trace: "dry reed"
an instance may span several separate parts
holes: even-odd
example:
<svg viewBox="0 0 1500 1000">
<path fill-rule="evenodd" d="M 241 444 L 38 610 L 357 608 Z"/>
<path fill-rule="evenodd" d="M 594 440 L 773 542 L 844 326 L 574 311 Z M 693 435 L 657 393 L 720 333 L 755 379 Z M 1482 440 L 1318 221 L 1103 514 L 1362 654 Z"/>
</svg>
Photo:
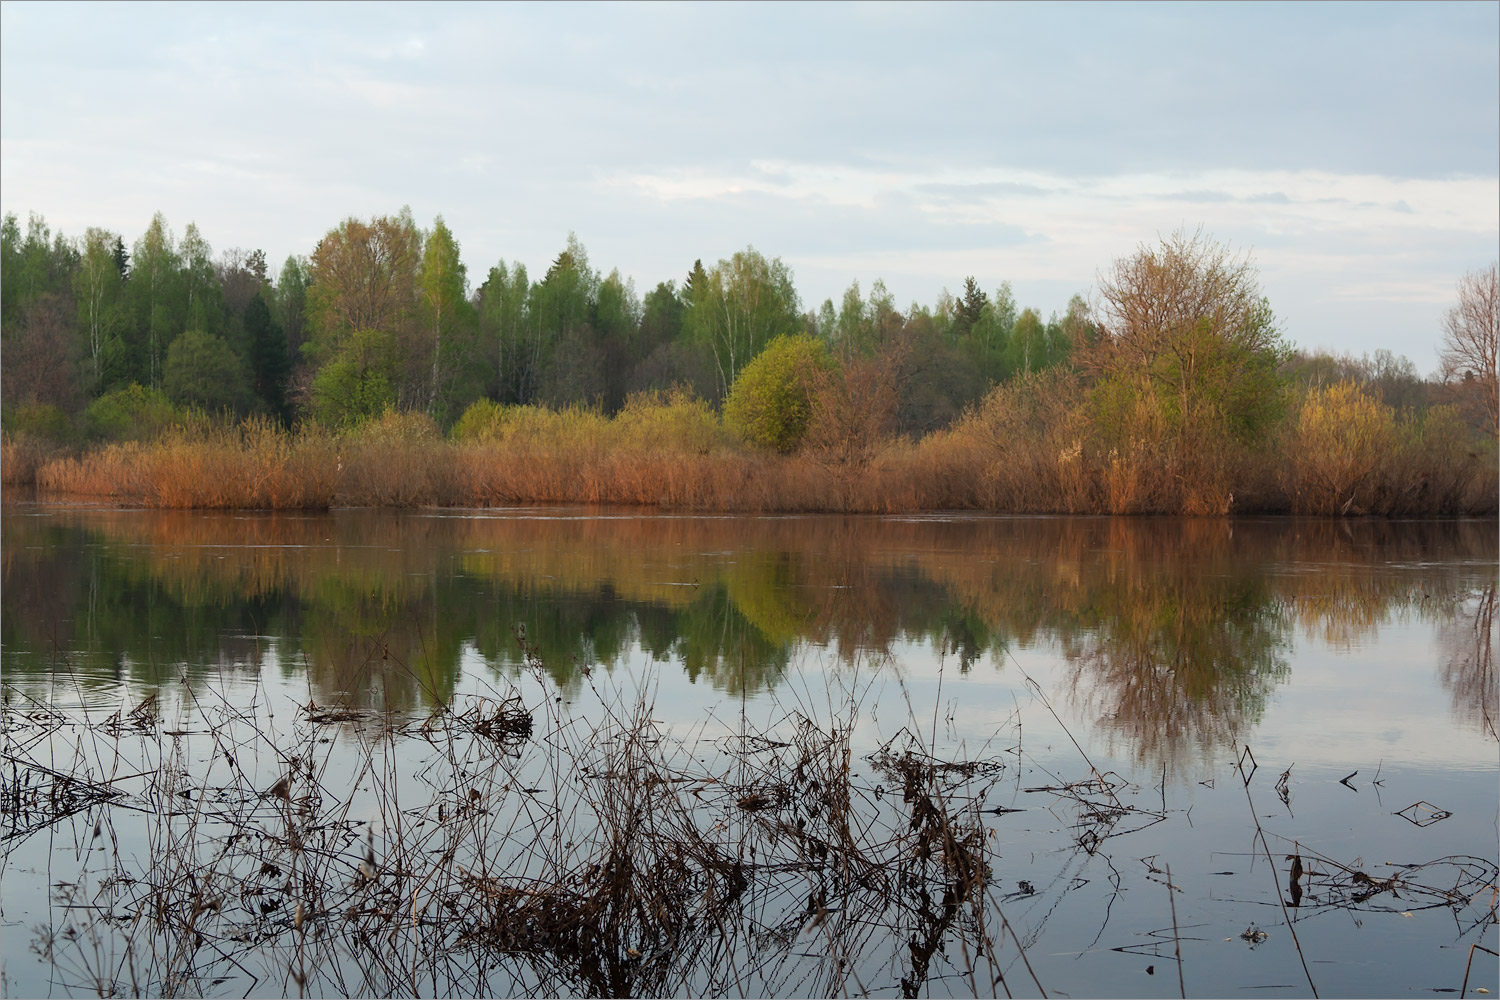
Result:
<svg viewBox="0 0 1500 1000">
<path fill-rule="evenodd" d="M 6 482 L 34 481 L 43 490 L 167 508 L 303 509 L 336 506 L 495 506 L 538 503 L 576 503 L 725 511 L 890 513 L 947 510 L 1008 512 L 1220 515 L 1249 512 L 1400 515 L 1482 513 L 1496 508 L 1496 449 L 1474 440 L 1455 412 L 1439 406 L 1422 417 L 1399 415 L 1348 384 L 1311 391 L 1286 434 L 1251 447 L 1168 429 L 1150 407 L 1125 414 L 1126 428 L 1106 440 L 1089 418 L 1084 386 L 1073 374 L 1049 371 L 1002 384 L 951 428 L 912 442 L 853 425 L 854 442 L 816 440 L 797 454 L 782 456 L 751 449 L 728 433 L 707 404 L 679 393 L 637 396 L 613 419 L 590 410 L 476 404 L 447 437 L 424 415 L 391 413 L 337 435 L 313 424 L 292 433 L 264 421 L 177 429 L 148 442 L 116 442 L 74 457 L 50 456 L 29 439 L 5 439 Z"/>
</svg>

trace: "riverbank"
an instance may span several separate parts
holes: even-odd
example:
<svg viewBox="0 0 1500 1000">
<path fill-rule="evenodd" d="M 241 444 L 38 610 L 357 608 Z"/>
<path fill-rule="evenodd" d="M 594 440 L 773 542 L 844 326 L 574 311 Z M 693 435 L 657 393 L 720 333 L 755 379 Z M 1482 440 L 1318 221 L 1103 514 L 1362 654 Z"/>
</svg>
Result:
<svg viewBox="0 0 1500 1000">
<path fill-rule="evenodd" d="M 626 505 L 700 511 L 902 513 L 958 509 L 1018 513 L 1226 515 L 1232 513 L 1415 516 L 1493 513 L 1497 508 L 1497 454 L 1445 406 L 1413 418 L 1328 390 L 1312 394 L 1278 435 L 1250 444 L 1192 438 L 1144 429 L 1113 442 L 1066 406 L 1047 411 L 1049 397 L 1021 386 L 998 391 L 950 428 L 919 439 L 850 437 L 784 455 L 751 447 L 726 430 L 706 404 L 680 399 L 644 401 L 611 418 L 587 411 L 499 406 L 445 434 L 424 415 L 391 413 L 339 434 L 311 425 L 290 431 L 264 420 L 173 427 L 147 440 L 112 442 L 73 453 L 20 434 L 5 437 L 0 464 L 6 486 L 34 486 L 42 493 L 161 508 L 298 510 L 350 506 L 498 506 L 533 503 Z"/>
</svg>

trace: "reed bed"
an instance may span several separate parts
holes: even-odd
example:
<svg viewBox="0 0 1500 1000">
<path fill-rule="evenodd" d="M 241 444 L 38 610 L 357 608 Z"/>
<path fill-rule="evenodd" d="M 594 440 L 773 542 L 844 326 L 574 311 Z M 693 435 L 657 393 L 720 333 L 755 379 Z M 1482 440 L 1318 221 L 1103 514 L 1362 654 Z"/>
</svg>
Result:
<svg viewBox="0 0 1500 1000">
<path fill-rule="evenodd" d="M 476 404 L 447 436 L 424 415 L 389 413 L 343 433 L 308 424 L 293 433 L 259 419 L 228 427 L 200 423 L 166 432 L 151 440 L 113 443 L 76 455 L 61 455 L 27 436 L 4 439 L 3 470 L 6 484 L 34 484 L 48 492 L 165 508 L 316 509 L 338 506 L 492 506 L 541 503 L 573 503 L 719 511 L 895 513 L 941 510 L 975 510 L 1004 512 L 1217 515 L 1260 512 L 1400 516 L 1492 513 L 1500 500 L 1500 470 L 1493 441 L 1478 441 L 1452 408 L 1436 407 L 1421 416 L 1396 413 L 1349 383 L 1312 390 L 1289 423 L 1262 441 L 1248 443 L 1170 429 L 1151 411 L 1127 416 L 1128 432 L 1107 436 L 1088 418 L 1087 395 L 1074 375 L 1045 373 L 1000 386 L 952 426 L 915 441 L 893 436 L 849 449 L 817 440 L 788 456 L 753 449 L 728 432 L 705 402 L 678 394 L 636 396 L 612 419 L 590 410 Z"/>
</svg>

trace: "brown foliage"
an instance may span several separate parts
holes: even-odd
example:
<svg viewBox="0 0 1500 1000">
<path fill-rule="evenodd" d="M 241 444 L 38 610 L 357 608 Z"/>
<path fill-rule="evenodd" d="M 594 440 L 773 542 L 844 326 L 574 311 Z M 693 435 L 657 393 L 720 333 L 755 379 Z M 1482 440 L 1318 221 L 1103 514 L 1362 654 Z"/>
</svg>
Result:
<svg viewBox="0 0 1500 1000">
<path fill-rule="evenodd" d="M 47 294 L 27 304 L 13 332 L 8 330 L 3 343 L 3 363 L 0 367 L 0 395 L 8 407 L 31 403 L 54 405 L 68 412 L 76 411 L 83 400 L 79 376 L 79 345 L 71 330 L 73 318 L 68 303 L 56 295 Z"/>
<path fill-rule="evenodd" d="M 1440 357 L 1443 380 L 1460 391 L 1461 395 L 1475 399 L 1486 419 L 1488 432 L 1492 435 L 1500 434 L 1500 376 L 1497 372 L 1497 347 L 1500 343 L 1500 287 L 1496 264 L 1492 263 L 1488 269 L 1467 274 L 1458 282 L 1459 302 L 1444 316 L 1444 339 Z"/>
<path fill-rule="evenodd" d="M 265 422 L 180 430 L 152 443 L 118 443 L 72 458 L 50 459 L 19 440 L 6 441 L 6 481 L 23 482 L 34 468 L 40 488 L 157 507 L 294 509 L 336 506 L 496 506 L 536 503 L 585 503 L 689 510 L 884 513 L 956 510 L 1015 512 L 1223 515 L 1231 510 L 1394 515 L 1473 513 L 1495 509 L 1494 449 L 1475 455 L 1471 434 L 1450 408 L 1401 418 L 1351 385 L 1311 393 L 1288 436 L 1249 450 L 1162 430 L 1159 411 L 1144 399 L 1116 444 L 1102 441 L 1091 421 L 1086 390 L 1077 375 L 1057 370 L 1033 373 L 996 388 L 953 427 L 914 442 L 882 436 L 893 398 L 878 361 L 851 367 L 818 394 L 830 424 L 800 453 L 784 457 L 750 450 L 728 436 L 707 405 L 683 393 L 638 395 L 613 420 L 590 410 L 490 406 L 467 413 L 451 441 L 425 415 L 393 413 L 337 436 L 312 425 L 292 434 Z"/>
<path fill-rule="evenodd" d="M 368 329 L 395 331 L 406 321 L 415 301 L 415 276 L 419 255 L 419 238 L 413 227 L 396 218 L 380 217 L 367 224 L 351 217 L 321 240 L 311 258 L 313 284 L 309 290 L 309 309 L 326 332 Z"/>
</svg>

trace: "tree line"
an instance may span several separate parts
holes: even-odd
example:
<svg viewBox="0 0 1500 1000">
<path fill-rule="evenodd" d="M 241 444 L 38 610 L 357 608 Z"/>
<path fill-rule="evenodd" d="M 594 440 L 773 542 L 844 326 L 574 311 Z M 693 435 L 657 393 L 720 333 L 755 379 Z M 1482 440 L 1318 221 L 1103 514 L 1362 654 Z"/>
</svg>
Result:
<svg viewBox="0 0 1500 1000">
<path fill-rule="evenodd" d="M 179 406 L 347 426 L 389 408 L 426 412 L 446 427 L 476 400 L 561 407 L 580 404 L 616 413 L 631 393 L 685 386 L 717 407 L 742 371 L 777 334 L 812 334 L 845 356 L 902 352 L 912 359 L 901 373 L 900 431 L 916 435 L 944 425 L 999 380 L 1064 362 L 1087 327 L 1087 306 L 1077 295 L 1064 315 L 1044 320 L 1036 309 L 1019 309 L 1007 284 L 988 295 L 969 277 L 961 294 L 902 311 L 879 280 L 866 295 L 855 281 L 839 302 L 804 311 L 789 266 L 750 247 L 714 264 L 694 261 L 680 282 L 662 282 L 642 296 L 621 272 L 595 270 L 582 243 L 572 234 L 542 275 L 534 276 L 523 263 L 500 260 L 473 288 L 458 240 L 440 216 L 425 230 L 405 211 L 368 220 L 349 218 L 326 234 L 309 256 L 289 256 L 274 273 L 263 250 L 227 249 L 217 254 L 192 222 L 178 236 L 159 212 L 132 245 L 120 234 L 93 227 L 75 239 L 52 231 L 43 217 L 32 213 L 23 231 L 12 213 L 0 225 L 0 318 L 4 334 L 6 411 L 78 421 L 92 402 L 135 389 Z M 102 437 L 108 424 L 102 411 L 80 429 Z"/>
<path fill-rule="evenodd" d="M 1288 388 L 1351 381 L 1394 410 L 1420 412 L 1437 403 L 1457 403 L 1483 437 L 1493 438 L 1496 421 L 1495 267 L 1466 276 L 1446 320 L 1442 372 L 1429 379 L 1388 351 L 1358 359 L 1298 352 L 1286 341 L 1249 261 L 1200 234 L 1178 233 L 1113 264 L 1090 302 L 1075 294 L 1061 315 L 1020 307 L 1007 283 L 987 293 L 972 276 L 933 304 L 901 308 L 878 279 L 866 293 L 855 281 L 839 300 L 804 309 L 788 265 L 751 247 L 709 265 L 694 260 L 681 281 L 661 282 L 643 296 L 617 268 L 603 274 L 574 235 L 536 278 L 522 262 L 499 260 L 474 287 L 457 238 L 440 215 L 425 229 L 405 210 L 367 220 L 348 218 L 327 233 L 308 256 L 290 255 L 274 273 L 263 250 L 214 249 L 192 222 L 178 236 L 159 212 L 136 241 L 95 226 L 70 239 L 32 213 L 23 232 L 14 213 L 0 222 L 0 344 L 6 429 L 82 442 L 127 436 L 187 410 L 347 429 L 388 411 L 425 414 L 446 429 L 477 403 L 587 408 L 613 415 L 635 394 L 685 390 L 724 412 L 751 440 L 785 453 L 807 439 L 834 451 L 862 438 L 923 437 L 974 411 L 994 388 L 1051 371 L 1072 373 L 1088 385 L 1086 412 L 1097 444 L 1126 451 L 1144 438 L 1170 440 L 1184 461 L 1208 460 L 1227 444 L 1246 444 L 1288 415 Z"/>
</svg>

